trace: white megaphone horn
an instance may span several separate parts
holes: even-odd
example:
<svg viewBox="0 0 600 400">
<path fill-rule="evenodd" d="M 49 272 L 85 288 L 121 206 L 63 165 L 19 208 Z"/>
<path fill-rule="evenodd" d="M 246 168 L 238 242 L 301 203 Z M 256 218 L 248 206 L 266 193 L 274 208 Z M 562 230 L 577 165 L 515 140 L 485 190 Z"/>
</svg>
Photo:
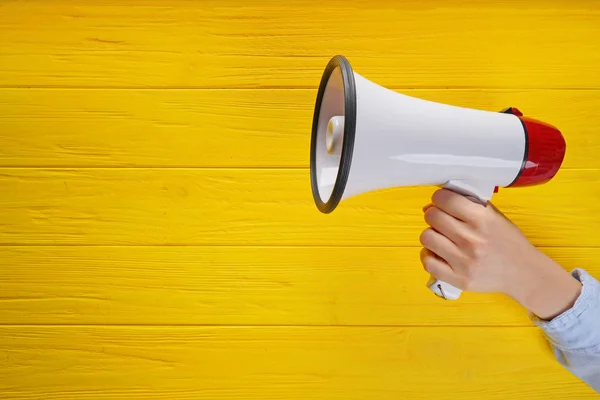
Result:
<svg viewBox="0 0 600 400">
<path fill-rule="evenodd" d="M 501 112 L 486 111 L 453 106 L 410 97 L 379 86 L 353 71 L 347 59 L 339 55 L 331 59 L 324 70 L 318 91 L 313 120 L 310 155 L 310 173 L 313 197 L 317 207 L 323 213 L 331 213 L 341 200 L 366 192 L 391 187 L 425 185 L 442 186 L 486 204 L 498 187 L 514 187 L 535 185 L 547 182 L 555 176 L 564 159 L 566 144 L 559 130 L 550 125 L 524 116 L 516 109 L 511 107 Z M 461 293 L 460 289 L 432 277 L 427 285 L 437 295 L 446 299 L 457 299 Z"/>
</svg>

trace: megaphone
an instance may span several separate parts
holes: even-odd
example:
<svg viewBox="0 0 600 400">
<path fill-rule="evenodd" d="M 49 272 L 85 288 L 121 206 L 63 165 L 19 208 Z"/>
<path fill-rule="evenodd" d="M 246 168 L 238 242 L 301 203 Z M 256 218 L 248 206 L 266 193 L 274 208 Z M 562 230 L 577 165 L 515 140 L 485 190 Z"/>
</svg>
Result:
<svg viewBox="0 0 600 400">
<path fill-rule="evenodd" d="M 317 95 L 312 126 L 310 154 L 310 173 L 312 192 L 315 204 L 322 213 L 331 213 L 341 201 L 366 192 L 392 187 L 426 185 L 441 186 L 486 204 L 499 187 L 520 187 L 542 184 L 552 179 L 558 171 L 564 159 L 566 144 L 561 132 L 553 126 L 525 116 L 516 108 L 510 107 L 499 112 L 473 109 L 438 103 L 404 95 L 375 84 L 355 72 L 345 57 L 337 55 L 330 60 L 324 69 Z M 426 285 L 439 297 L 455 300 L 460 296 L 461 290 L 432 276 Z"/>
</svg>

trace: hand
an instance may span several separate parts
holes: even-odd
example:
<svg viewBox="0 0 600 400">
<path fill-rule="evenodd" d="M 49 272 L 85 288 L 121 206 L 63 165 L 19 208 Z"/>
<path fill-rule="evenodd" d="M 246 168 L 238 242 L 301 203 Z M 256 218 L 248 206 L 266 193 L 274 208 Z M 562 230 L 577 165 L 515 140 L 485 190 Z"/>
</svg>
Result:
<svg viewBox="0 0 600 400">
<path fill-rule="evenodd" d="M 421 253 L 421 260 L 426 271 L 437 278 L 463 290 L 479 292 L 501 292 L 511 297 L 542 319 L 550 319 L 572 307 L 581 290 L 581 284 L 560 266 L 533 246 L 518 228 L 492 205 L 483 206 L 449 190 L 442 189 L 435 192 L 432 198 L 432 203 L 424 208 L 424 219 L 430 227 L 422 233 L 420 240 L 424 248 Z"/>
</svg>

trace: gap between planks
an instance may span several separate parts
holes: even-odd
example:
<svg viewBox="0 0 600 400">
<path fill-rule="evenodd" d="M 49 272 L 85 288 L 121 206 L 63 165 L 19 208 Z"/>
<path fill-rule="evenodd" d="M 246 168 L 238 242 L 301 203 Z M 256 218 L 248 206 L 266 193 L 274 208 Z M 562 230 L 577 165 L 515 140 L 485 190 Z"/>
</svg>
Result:
<svg viewBox="0 0 600 400">
<path fill-rule="evenodd" d="M 279 166 L 264 166 L 260 167 L 254 166 L 243 167 L 237 166 L 227 166 L 195 167 L 185 166 L 187 167 L 173 166 L 88 166 L 60 165 L 58 166 L 0 166 L 0 171 L 4 170 L 31 169 L 37 169 L 46 171 L 63 170 L 116 170 L 120 169 L 125 170 L 169 170 L 192 171 L 305 171 L 308 173 L 311 167 Z M 600 171 L 600 168 L 561 168 L 563 170 L 586 172 L 593 171 Z"/>
<path fill-rule="evenodd" d="M 315 95 L 318 88 L 318 82 L 313 86 L 304 86 L 300 85 L 294 86 L 267 86 L 269 85 L 251 87 L 245 86 L 218 87 L 206 86 L 104 86 L 98 85 L 62 86 L 58 85 L 54 86 L 48 85 L 4 85 L 0 86 L 0 90 L 28 90 L 32 89 L 39 90 L 147 90 L 178 90 L 183 91 L 204 90 L 208 91 L 231 90 L 237 91 L 242 90 L 250 91 L 255 90 L 278 90 L 282 91 L 293 90 L 315 90 Z M 391 85 L 387 86 L 379 85 L 388 89 L 397 90 L 409 90 L 452 91 L 477 90 L 512 91 L 516 90 L 523 91 L 599 91 L 600 87 L 517 87 L 495 86 L 427 86 L 425 85 L 413 86 Z"/>
<path fill-rule="evenodd" d="M 293 245 L 265 244 L 261 245 L 251 244 L 188 244 L 169 243 L 148 245 L 149 244 L 124 244 L 116 245 L 91 243 L 87 244 L 76 243 L 68 244 L 59 243 L 50 245 L 46 244 L 20 243 L 0 243 L 0 248 L 13 247 L 76 247 L 80 248 L 84 247 L 95 248 L 141 248 L 172 247 L 191 248 L 195 247 L 200 248 L 262 248 L 266 249 L 271 248 L 287 248 L 291 249 L 306 248 L 357 249 L 420 249 L 420 246 L 394 245 L 380 245 L 376 244 L 370 245 L 350 245 L 346 244 L 336 245 L 301 244 Z M 546 246 L 537 246 L 538 249 L 550 248 L 555 249 L 599 249 L 600 245 L 594 246 L 584 245 L 580 246 L 566 245 L 568 246 L 554 245 L 550 247 Z"/>
<path fill-rule="evenodd" d="M 369 328 L 390 328 L 394 329 L 411 328 L 429 328 L 438 329 L 443 328 L 456 329 L 472 328 L 476 329 L 487 328 L 522 329 L 540 330 L 537 326 L 524 324 L 518 325 L 484 324 L 486 325 L 452 324 L 441 324 L 437 325 L 427 324 L 400 324 L 396 325 L 390 324 L 298 324 L 150 324 L 113 324 L 109 323 L 95 324 L 77 324 L 57 323 L 21 324 L 1 323 L 0 328 L 5 327 L 12 327 L 33 328 L 38 327 L 61 328 L 80 328 L 97 327 L 118 328 L 120 327 L 127 328 L 131 327 L 136 328 L 172 328 L 176 329 L 183 328 L 246 328 L 318 328 L 322 329 L 341 328 L 354 328 L 358 329 Z"/>
</svg>

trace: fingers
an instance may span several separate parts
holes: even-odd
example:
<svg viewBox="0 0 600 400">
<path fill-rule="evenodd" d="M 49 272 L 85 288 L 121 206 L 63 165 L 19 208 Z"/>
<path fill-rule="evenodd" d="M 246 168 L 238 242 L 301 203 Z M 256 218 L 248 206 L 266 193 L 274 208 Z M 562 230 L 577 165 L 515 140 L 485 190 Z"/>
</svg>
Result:
<svg viewBox="0 0 600 400">
<path fill-rule="evenodd" d="M 476 221 L 481 216 L 481 212 L 486 209 L 480 204 L 476 203 L 464 196 L 447 189 L 440 189 L 435 192 L 432 197 L 432 203 L 437 207 L 448 214 L 462 221 L 469 223 Z"/>
<path fill-rule="evenodd" d="M 447 237 L 456 244 L 460 246 L 464 242 L 462 238 L 466 237 L 468 228 L 466 224 L 443 211 L 435 206 L 430 206 L 425 210 L 424 217 L 427 224 L 443 235 Z"/>
<path fill-rule="evenodd" d="M 440 233 L 431 228 L 428 228 L 421 234 L 420 241 L 424 247 L 451 264 L 458 262 L 462 259 L 461 252 L 455 243 Z"/>
<path fill-rule="evenodd" d="M 421 261 L 423 266 L 426 271 L 439 280 L 449 283 L 449 284 L 459 288 L 461 287 L 461 281 L 448 264 L 443 260 L 438 257 L 428 249 L 424 248 L 421 251 Z"/>
</svg>

